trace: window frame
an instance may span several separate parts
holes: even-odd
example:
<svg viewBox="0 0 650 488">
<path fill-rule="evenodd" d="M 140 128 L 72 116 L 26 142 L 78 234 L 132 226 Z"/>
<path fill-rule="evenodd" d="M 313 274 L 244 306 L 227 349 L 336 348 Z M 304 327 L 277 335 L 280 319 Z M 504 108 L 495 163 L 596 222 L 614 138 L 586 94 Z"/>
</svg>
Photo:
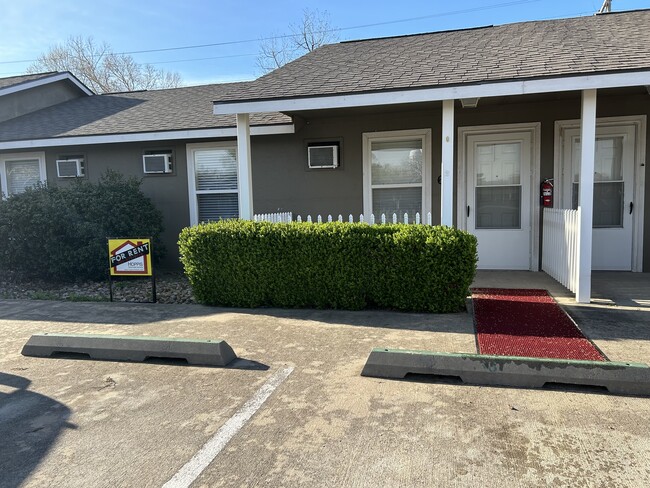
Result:
<svg viewBox="0 0 650 488">
<path fill-rule="evenodd" d="M 47 181 L 46 161 L 44 152 L 25 152 L 21 153 L 10 153 L 0 154 L 0 176 L 1 196 L 4 200 L 9 197 L 8 188 L 8 181 L 6 171 L 6 162 L 25 160 L 28 159 L 38 159 L 39 163 L 39 178 L 41 183 L 46 183 Z"/>
<path fill-rule="evenodd" d="M 408 130 L 401 130 L 365 133 L 362 134 L 363 140 L 363 210 L 364 216 L 367 220 L 373 212 L 373 198 L 372 191 L 374 187 L 389 188 L 413 188 L 421 185 L 411 183 L 375 185 L 372 184 L 372 142 L 396 142 L 420 139 L 422 144 L 423 163 L 422 172 L 422 207 L 420 213 L 421 221 L 426 221 L 426 215 L 431 212 L 431 203 L 432 189 L 431 174 L 432 129 L 410 129 Z M 409 220 L 415 220 L 415 215 L 409 215 Z M 381 215 L 375 215 L 375 220 L 379 219 Z M 403 216 L 399 215 L 397 220 L 401 221 Z M 393 217 L 386 215 L 387 219 Z"/>
<path fill-rule="evenodd" d="M 198 195 L 203 194 L 237 194 L 238 198 L 238 212 L 241 212 L 239 200 L 240 182 L 237 145 L 237 141 L 229 141 L 225 142 L 217 142 L 186 144 L 187 163 L 189 208 L 190 226 L 199 225 Z M 194 155 L 196 151 L 215 149 L 224 149 L 234 149 L 237 162 L 237 188 L 234 190 L 196 190 L 196 176 Z"/>
</svg>

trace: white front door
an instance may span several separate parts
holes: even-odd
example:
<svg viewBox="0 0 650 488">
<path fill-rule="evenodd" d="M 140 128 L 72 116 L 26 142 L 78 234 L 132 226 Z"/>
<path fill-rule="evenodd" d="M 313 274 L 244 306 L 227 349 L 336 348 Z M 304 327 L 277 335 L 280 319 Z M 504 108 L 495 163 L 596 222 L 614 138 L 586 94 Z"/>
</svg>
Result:
<svg viewBox="0 0 650 488">
<path fill-rule="evenodd" d="M 532 150 L 531 131 L 488 134 L 468 135 L 466 148 L 467 174 L 467 230 L 478 238 L 478 267 L 482 269 L 500 269 L 531 270 L 531 206 L 530 191 Z"/>
<path fill-rule="evenodd" d="M 616 127 L 598 127 L 596 133 L 593 221 L 592 270 L 611 270 L 632 271 L 634 191 L 635 127 L 631 125 Z M 565 165 L 564 170 L 563 207 L 568 208 L 577 208 L 579 188 L 580 154 L 581 147 L 579 129 L 565 129 L 562 148 Z"/>
</svg>

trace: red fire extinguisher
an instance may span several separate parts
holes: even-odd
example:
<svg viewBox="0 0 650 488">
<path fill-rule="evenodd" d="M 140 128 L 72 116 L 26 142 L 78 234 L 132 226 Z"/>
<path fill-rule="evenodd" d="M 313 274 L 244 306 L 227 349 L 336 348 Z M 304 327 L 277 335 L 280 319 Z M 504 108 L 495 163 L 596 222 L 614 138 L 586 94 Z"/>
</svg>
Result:
<svg viewBox="0 0 650 488">
<path fill-rule="evenodd" d="M 541 198 L 543 207 L 553 207 L 553 178 L 544 179 L 541 184 Z"/>
</svg>

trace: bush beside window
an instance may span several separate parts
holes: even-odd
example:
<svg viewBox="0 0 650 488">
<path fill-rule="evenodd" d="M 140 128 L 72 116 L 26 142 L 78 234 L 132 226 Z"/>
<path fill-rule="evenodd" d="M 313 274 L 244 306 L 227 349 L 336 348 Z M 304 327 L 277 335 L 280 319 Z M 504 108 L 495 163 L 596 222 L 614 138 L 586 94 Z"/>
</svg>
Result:
<svg viewBox="0 0 650 488">
<path fill-rule="evenodd" d="M 37 278 L 54 281 L 72 281 L 84 279 L 106 279 L 108 275 L 108 256 L 107 237 L 153 237 L 154 258 L 160 258 L 164 252 L 159 236 L 162 231 L 162 214 L 142 192 L 140 180 L 109 171 L 96 184 L 79 179 L 64 187 L 38 185 L 0 202 L 0 272 L 22 278 Z"/>
<path fill-rule="evenodd" d="M 346 309 L 354 310 L 369 307 L 428 312 L 455 312 L 462 308 L 475 273 L 477 258 L 477 241 L 473 235 L 453 228 L 398 224 L 376 225 L 341 223 L 302 223 L 278 224 L 233 220 L 226 220 L 183 229 L 179 242 L 181 259 L 197 300 L 203 304 L 238 307 L 257 307 L 264 306 L 290 308 L 303 307 Z"/>
</svg>

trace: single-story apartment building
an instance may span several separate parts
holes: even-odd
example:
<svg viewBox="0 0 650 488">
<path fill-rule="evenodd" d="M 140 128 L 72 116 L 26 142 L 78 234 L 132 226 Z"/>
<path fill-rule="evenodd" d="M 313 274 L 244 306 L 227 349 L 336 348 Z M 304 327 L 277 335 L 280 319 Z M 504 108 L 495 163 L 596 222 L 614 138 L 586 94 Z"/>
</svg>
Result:
<svg viewBox="0 0 650 488">
<path fill-rule="evenodd" d="M 650 209 L 645 168 L 650 108 L 650 9 L 589 16 L 328 44 L 254 81 L 161 90 L 95 95 L 69 73 L 48 73 L 0 79 L 0 181 L 4 195 L 12 194 L 39 179 L 65 185 L 69 175 L 95 179 L 109 167 L 144 179 L 143 188 L 165 215 L 167 246 L 173 251 L 180 228 L 208 220 L 275 212 L 291 212 L 293 216 L 362 215 L 431 215 L 432 224 L 453 225 L 476 234 L 479 242 L 479 268 L 537 270 L 558 267 L 570 270 L 570 286 L 582 302 L 589 299 L 591 270 L 650 271 Z M 545 201 L 560 213 L 542 212 L 542 182 L 553 196 Z M 577 219 L 570 212 L 580 208 Z"/>
</svg>

